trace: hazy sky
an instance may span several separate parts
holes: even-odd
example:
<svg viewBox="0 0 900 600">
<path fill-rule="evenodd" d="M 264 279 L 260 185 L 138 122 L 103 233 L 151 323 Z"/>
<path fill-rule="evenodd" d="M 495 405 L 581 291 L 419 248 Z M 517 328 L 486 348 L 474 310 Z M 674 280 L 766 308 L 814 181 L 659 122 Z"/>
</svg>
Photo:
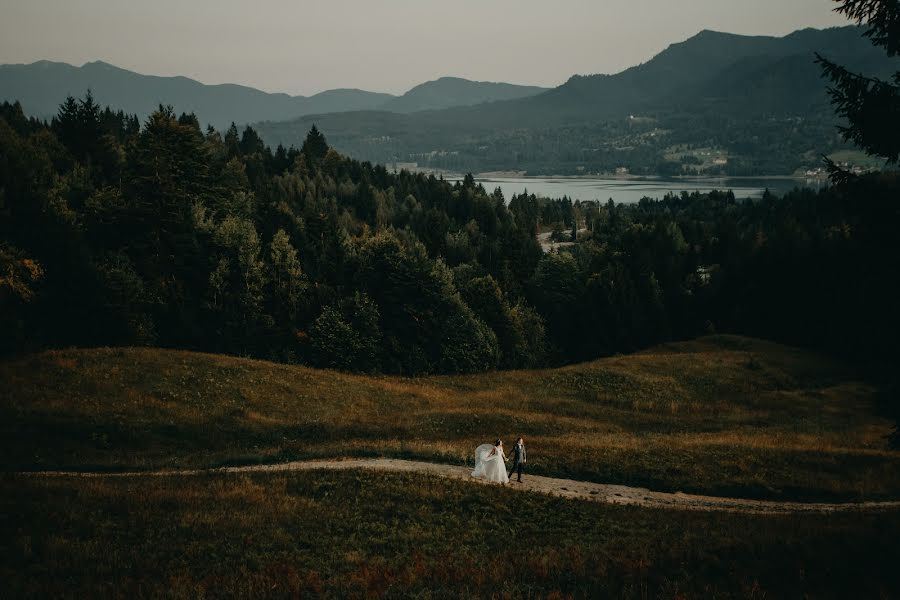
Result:
<svg viewBox="0 0 900 600">
<path fill-rule="evenodd" d="M 97 59 L 146 74 L 185 75 L 207 83 L 235 82 L 267 90 L 306 95 L 331 88 L 347 86 L 399 94 L 414 85 L 446 74 L 472 79 L 552 86 L 563 82 L 572 74 L 611 73 L 651 58 L 655 53 L 704 29 L 747 34 L 782 35 L 799 28 L 847 24 L 839 15 L 832 14 L 832 0 L 177 0 L 0 0 L 0 63 L 21 63 L 44 59 L 80 64 Z"/>
</svg>

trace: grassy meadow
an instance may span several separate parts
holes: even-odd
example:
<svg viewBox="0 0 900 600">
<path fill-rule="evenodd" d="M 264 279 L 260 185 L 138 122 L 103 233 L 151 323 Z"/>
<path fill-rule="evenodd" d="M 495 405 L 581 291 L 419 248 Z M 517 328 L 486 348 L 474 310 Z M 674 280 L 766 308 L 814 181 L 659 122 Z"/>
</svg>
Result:
<svg viewBox="0 0 900 600">
<path fill-rule="evenodd" d="M 840 364 L 819 355 L 771 343 L 730 336 L 716 336 L 558 369 L 412 379 L 360 376 L 209 354 L 138 348 L 49 351 L 0 364 L 0 467 L 4 472 L 45 469 L 118 470 L 201 467 L 329 457 L 389 456 L 459 464 L 471 462 L 474 447 L 499 436 L 510 442 L 519 434 L 526 436 L 531 473 L 676 491 L 761 498 L 813 500 L 874 500 L 900 497 L 900 453 L 888 451 L 884 438 L 891 424 L 877 415 L 874 400 L 877 390 Z"/>
<path fill-rule="evenodd" d="M 1 477 L 0 486 L 0 581 L 6 597 L 138 598 L 291 597 L 374 598 L 388 597 L 471 598 L 887 598 L 900 596 L 899 547 L 900 513 L 764 516 L 670 511 L 608 505 L 519 492 L 495 486 L 468 485 L 424 475 L 346 471 L 98 479 Z"/>
</svg>

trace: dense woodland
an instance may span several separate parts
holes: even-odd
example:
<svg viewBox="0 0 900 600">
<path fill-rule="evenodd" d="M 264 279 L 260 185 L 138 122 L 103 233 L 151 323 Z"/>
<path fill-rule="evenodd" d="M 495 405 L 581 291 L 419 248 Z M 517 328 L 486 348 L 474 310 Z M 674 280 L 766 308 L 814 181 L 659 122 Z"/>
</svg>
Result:
<svg viewBox="0 0 900 600">
<path fill-rule="evenodd" d="M 611 174 L 621 167 L 638 176 L 763 176 L 790 175 L 821 166 L 821 154 L 850 149 L 835 130 L 832 113 L 824 101 L 815 110 L 761 115 L 735 115 L 702 107 L 645 111 L 639 117 L 546 128 L 485 128 L 476 134 L 449 121 L 426 129 L 407 123 L 409 117 L 383 113 L 354 113 L 308 117 L 289 123 L 259 123 L 261 137 L 285 143 L 304 137 L 311 125 L 324 121 L 324 128 L 335 128 L 334 146 L 347 155 L 387 164 L 414 162 L 420 167 L 463 173 L 467 172 L 522 171 L 531 176 Z M 729 159 L 724 166 L 698 162 L 696 153 L 710 150 Z M 405 132 L 399 136 L 385 133 L 397 130 Z M 673 148 L 684 148 L 673 156 Z"/>
<path fill-rule="evenodd" d="M 893 335 L 900 329 L 897 312 L 900 253 L 895 242 L 900 184 L 890 176 L 871 177 L 819 192 L 800 189 L 784 197 L 741 202 L 728 192 L 674 196 L 628 205 L 586 203 L 518 196 L 506 202 L 499 191 L 487 192 L 470 178 L 456 184 L 350 160 L 330 150 L 323 135 L 313 128 L 301 149 L 266 148 L 253 130 L 202 131 L 196 118 L 163 107 L 142 124 L 134 117 L 101 109 L 89 95 L 80 101 L 68 98 L 51 124 L 26 118 L 17 105 L 2 105 L 0 155 L 3 351 L 12 353 L 45 347 L 144 344 L 232 353 L 345 369 L 415 375 L 551 365 L 640 349 L 655 343 L 715 331 L 736 332 L 815 347 L 882 364 L 897 357 Z M 581 231 L 577 245 L 544 255 L 534 233 L 547 227 Z"/>
</svg>

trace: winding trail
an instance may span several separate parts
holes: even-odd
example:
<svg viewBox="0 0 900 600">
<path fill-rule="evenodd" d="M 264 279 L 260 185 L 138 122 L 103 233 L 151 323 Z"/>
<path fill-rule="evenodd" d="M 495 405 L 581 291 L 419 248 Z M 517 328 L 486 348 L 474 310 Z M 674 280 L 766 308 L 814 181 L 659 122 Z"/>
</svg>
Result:
<svg viewBox="0 0 900 600">
<path fill-rule="evenodd" d="M 900 501 L 889 501 L 850 503 L 803 503 L 716 497 L 680 493 L 656 492 L 641 488 L 529 475 L 525 474 L 522 484 L 513 481 L 507 486 L 514 490 L 544 493 L 559 497 L 622 505 L 701 511 L 717 511 L 759 514 L 787 514 L 810 513 L 864 512 L 900 509 Z M 196 476 L 220 473 L 246 473 L 362 469 L 410 473 L 421 473 L 486 485 L 496 485 L 471 477 L 469 467 L 385 458 L 369 459 L 320 460 L 300 461 L 266 465 L 237 466 L 208 469 L 108 473 L 49 471 L 18 473 L 30 477 L 82 477 L 91 478 Z"/>
</svg>

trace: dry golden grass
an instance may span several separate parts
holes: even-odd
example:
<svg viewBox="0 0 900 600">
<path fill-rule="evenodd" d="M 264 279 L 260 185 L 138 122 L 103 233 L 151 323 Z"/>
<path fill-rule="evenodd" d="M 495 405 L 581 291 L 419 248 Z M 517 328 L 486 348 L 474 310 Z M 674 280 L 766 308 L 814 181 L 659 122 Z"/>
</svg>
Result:
<svg viewBox="0 0 900 600">
<path fill-rule="evenodd" d="M 526 437 L 532 473 L 701 493 L 799 499 L 873 499 L 900 496 L 900 454 L 888 450 L 884 439 L 890 424 L 875 413 L 875 387 L 860 381 L 846 367 L 818 355 L 770 343 L 731 336 L 716 336 L 695 341 L 662 346 L 649 351 L 556 369 L 410 379 L 360 376 L 223 356 L 154 349 L 103 349 L 54 351 L 0 364 L 0 431 L 3 469 L 101 469 L 195 467 L 304 458 L 383 455 L 456 463 L 470 461 L 474 446 L 497 438 Z"/>
<path fill-rule="evenodd" d="M 497 486 L 466 485 L 425 475 L 347 471 L 180 477 L 131 477 L 108 479 L 0 477 L 0 587 L 5 597 L 144 598 L 267 597 L 392 598 L 891 598 L 900 594 L 898 570 L 900 521 L 899 513 L 768 516 L 686 512 L 607 505 L 518 492 Z"/>
</svg>

